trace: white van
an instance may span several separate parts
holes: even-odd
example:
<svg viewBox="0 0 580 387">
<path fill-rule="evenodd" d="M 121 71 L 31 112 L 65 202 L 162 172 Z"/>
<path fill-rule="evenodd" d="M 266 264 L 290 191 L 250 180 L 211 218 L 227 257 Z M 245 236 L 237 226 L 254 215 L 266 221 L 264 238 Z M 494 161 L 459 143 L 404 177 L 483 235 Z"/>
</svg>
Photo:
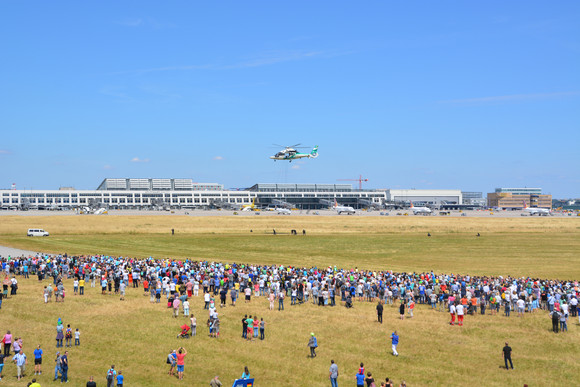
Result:
<svg viewBox="0 0 580 387">
<path fill-rule="evenodd" d="M 49 236 L 49 233 L 46 231 L 42 229 L 28 229 L 27 236 Z"/>
</svg>

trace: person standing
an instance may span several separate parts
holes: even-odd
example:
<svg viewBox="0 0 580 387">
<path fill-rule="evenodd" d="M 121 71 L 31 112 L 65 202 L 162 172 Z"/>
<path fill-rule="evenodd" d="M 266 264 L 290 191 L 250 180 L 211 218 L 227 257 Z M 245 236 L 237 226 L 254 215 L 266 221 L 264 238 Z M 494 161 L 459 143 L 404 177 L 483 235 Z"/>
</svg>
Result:
<svg viewBox="0 0 580 387">
<path fill-rule="evenodd" d="M 95 380 L 94 382 L 94 378 L 92 375 L 89 380 L 86 384 L 86 387 L 97 387 Z"/>
<path fill-rule="evenodd" d="M 174 318 L 177 318 L 179 314 L 179 308 L 181 301 L 176 297 L 173 301 L 172 306 L 173 304 L 173 314 Z"/>
<path fill-rule="evenodd" d="M 459 326 L 463 326 L 464 312 L 464 308 L 462 304 L 461 303 L 457 305 L 456 308 L 458 323 Z"/>
<path fill-rule="evenodd" d="M 280 291 L 278 294 L 279 307 L 278 310 L 284 310 L 284 303 L 285 293 L 281 288 Z"/>
<path fill-rule="evenodd" d="M 508 360 L 512 369 L 514 369 L 511 357 L 512 348 L 508 345 L 508 342 L 505 342 L 505 345 L 502 350 L 503 356 L 505 363 L 506 370 L 509 370 L 508 365 Z"/>
<path fill-rule="evenodd" d="M 116 373 L 115 366 L 113 365 L 111 365 L 111 367 L 107 372 L 106 378 L 107 382 L 107 387 L 113 387 L 117 372 Z"/>
<path fill-rule="evenodd" d="M 12 360 L 13 360 L 17 367 L 17 380 L 20 381 L 25 371 L 25 367 L 27 364 L 27 358 L 25 354 L 24 354 L 22 350 L 19 351 L 19 352 L 14 355 Z"/>
<path fill-rule="evenodd" d="M 80 332 L 78 328 L 77 327 L 74 333 L 75 339 L 75 346 L 80 346 Z"/>
<path fill-rule="evenodd" d="M 357 387 L 364 387 L 364 383 L 365 377 L 364 372 L 362 372 L 359 370 L 356 375 L 355 377 L 356 379 Z"/>
<path fill-rule="evenodd" d="M 376 307 L 377 313 L 378 322 L 382 324 L 383 322 L 383 307 L 382 302 L 380 299 Z"/>
<path fill-rule="evenodd" d="M 60 359 L 61 375 L 61 383 L 68 383 L 68 370 L 69 366 L 68 359 L 68 351 L 65 351 L 63 357 L 62 355 Z"/>
<path fill-rule="evenodd" d="M 451 302 L 449 306 L 449 311 L 451 319 L 450 324 L 450 325 L 454 325 L 455 323 L 455 318 L 456 308 L 453 302 Z"/>
<path fill-rule="evenodd" d="M 242 373 L 241 379 L 250 379 L 251 377 L 249 370 L 247 366 L 244 367 L 243 375 Z"/>
<path fill-rule="evenodd" d="M 248 340 L 252 340 L 252 339 L 253 333 L 252 335 L 253 329 L 253 321 L 254 321 L 251 315 L 246 319 L 247 332 L 246 330 L 246 339 Z"/>
<path fill-rule="evenodd" d="M 560 312 L 556 309 L 555 308 L 550 312 L 549 316 L 550 315 L 552 319 L 552 328 L 554 333 L 558 333 L 559 331 L 559 326 Z"/>
<path fill-rule="evenodd" d="M 55 365 L 55 373 L 54 380 L 52 381 L 56 381 L 58 379 L 58 375 L 61 370 L 60 357 L 61 359 L 60 352 L 58 351 L 56 352 Z"/>
<path fill-rule="evenodd" d="M 403 300 L 401 300 L 400 309 L 400 319 L 403 320 L 404 320 L 405 308 L 405 304 Z"/>
<path fill-rule="evenodd" d="M 260 323 L 259 329 L 260 331 L 260 340 L 264 340 L 265 336 L 265 323 L 263 319 L 264 318 L 261 318 Z"/>
<path fill-rule="evenodd" d="M 394 356 L 398 356 L 397 348 L 399 341 L 399 337 L 397 333 L 397 331 L 394 331 L 391 336 L 392 344 L 392 353 Z"/>
<path fill-rule="evenodd" d="M 318 346 L 317 344 L 317 340 L 314 333 L 312 332 L 307 346 L 310 348 L 310 357 L 312 358 L 316 357 L 316 353 L 315 350 Z"/>
<path fill-rule="evenodd" d="M 116 380 L 117 378 L 117 387 L 122 387 L 124 384 L 124 376 L 122 375 L 122 371 L 119 371 Z"/>
<path fill-rule="evenodd" d="M 242 320 L 243 329 L 242 334 L 242 338 L 247 338 L 247 313 Z"/>
<path fill-rule="evenodd" d="M 192 338 L 194 336 L 196 336 L 196 332 L 197 322 L 196 317 L 192 314 L 190 318 L 190 322 L 191 334 Z"/>
<path fill-rule="evenodd" d="M 40 343 L 34 351 L 34 355 L 35 359 L 34 361 L 35 367 L 34 366 L 35 375 L 41 375 L 41 371 L 42 357 L 43 351 L 41 348 Z"/>
<path fill-rule="evenodd" d="M 338 367 L 334 360 L 331 360 L 331 365 L 329 369 L 329 376 L 331 383 L 331 387 L 337 387 L 338 369 Z"/>
<path fill-rule="evenodd" d="M 3 376 L 4 361 L 5 357 L 3 353 L 0 352 L 0 380 L 2 380 Z M 0 293 L 1 295 L 1 291 Z"/>
<path fill-rule="evenodd" d="M 13 337 L 10 331 L 7 331 L 2 340 L 3 344 L 4 356 L 7 357 L 10 355 L 10 350 L 13 338 Z"/>
<path fill-rule="evenodd" d="M 184 361 L 186 354 L 187 356 L 187 351 L 182 347 L 180 348 L 179 349 L 177 355 L 176 353 L 177 363 L 178 379 L 181 380 L 183 379 L 184 367 Z"/>
</svg>

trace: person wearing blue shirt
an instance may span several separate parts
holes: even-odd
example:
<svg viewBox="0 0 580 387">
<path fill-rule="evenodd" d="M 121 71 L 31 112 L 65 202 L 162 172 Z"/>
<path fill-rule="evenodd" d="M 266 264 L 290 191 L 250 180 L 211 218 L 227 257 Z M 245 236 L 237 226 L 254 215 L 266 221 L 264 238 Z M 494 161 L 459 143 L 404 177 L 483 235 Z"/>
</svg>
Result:
<svg viewBox="0 0 580 387">
<path fill-rule="evenodd" d="M 117 387 L 122 387 L 123 385 L 124 380 L 124 376 L 122 375 L 122 371 L 119 371 L 117 377 L 116 376 L 117 382 Z"/>
<path fill-rule="evenodd" d="M 358 372 L 356 375 L 357 387 L 364 387 L 365 380 L 365 376 L 363 372 Z"/>
<path fill-rule="evenodd" d="M 397 331 L 394 331 L 391 336 L 392 344 L 392 353 L 394 356 L 398 356 L 397 347 L 397 346 L 399 342 L 399 337 L 397 333 Z"/>
<path fill-rule="evenodd" d="M 38 345 L 37 347 L 38 348 L 34 350 L 34 360 L 35 368 L 34 366 L 35 375 L 41 375 L 41 371 L 42 357 L 43 351 L 40 347 L 42 346 Z"/>
<path fill-rule="evenodd" d="M 245 366 L 244 371 L 241 377 L 241 379 L 250 379 L 250 373 L 247 366 Z"/>
</svg>

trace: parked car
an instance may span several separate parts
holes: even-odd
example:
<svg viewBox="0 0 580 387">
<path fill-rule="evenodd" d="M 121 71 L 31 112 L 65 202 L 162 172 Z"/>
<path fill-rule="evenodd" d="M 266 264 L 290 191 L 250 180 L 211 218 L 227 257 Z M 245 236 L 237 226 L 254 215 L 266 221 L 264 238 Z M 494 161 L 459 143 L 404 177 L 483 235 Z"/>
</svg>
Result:
<svg viewBox="0 0 580 387">
<path fill-rule="evenodd" d="M 49 236 L 49 233 L 46 231 L 42 229 L 28 229 L 27 236 Z"/>
</svg>

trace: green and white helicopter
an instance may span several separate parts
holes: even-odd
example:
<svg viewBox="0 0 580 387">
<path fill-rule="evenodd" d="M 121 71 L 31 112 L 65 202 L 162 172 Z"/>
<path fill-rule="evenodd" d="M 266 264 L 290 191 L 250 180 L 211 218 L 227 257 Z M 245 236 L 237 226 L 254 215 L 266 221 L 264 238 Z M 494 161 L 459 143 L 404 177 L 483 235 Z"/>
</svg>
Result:
<svg viewBox="0 0 580 387">
<path fill-rule="evenodd" d="M 302 144 L 297 144 L 290 146 L 284 146 L 275 144 L 273 145 L 285 148 L 269 158 L 275 160 L 275 161 L 280 160 L 292 162 L 294 160 L 304 158 L 316 158 L 318 155 L 318 146 L 315 146 L 310 153 L 300 153 L 295 149 L 305 148 L 297 146 Z"/>
</svg>

